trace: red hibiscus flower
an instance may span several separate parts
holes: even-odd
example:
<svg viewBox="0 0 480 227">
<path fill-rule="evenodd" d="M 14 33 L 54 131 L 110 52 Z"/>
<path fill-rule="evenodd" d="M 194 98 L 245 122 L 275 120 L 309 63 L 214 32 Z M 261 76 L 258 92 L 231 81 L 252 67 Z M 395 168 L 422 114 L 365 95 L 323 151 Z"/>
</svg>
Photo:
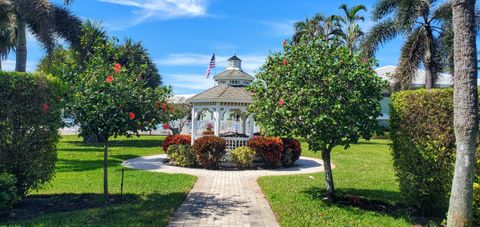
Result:
<svg viewBox="0 0 480 227">
<path fill-rule="evenodd" d="M 121 65 L 118 63 L 116 63 L 114 69 L 115 72 L 118 73 L 121 71 Z"/>
<path fill-rule="evenodd" d="M 283 106 L 284 104 L 284 99 L 282 98 L 280 98 L 278 102 L 280 106 Z"/>
<path fill-rule="evenodd" d="M 46 113 L 49 111 L 49 104 L 47 103 L 43 103 L 42 108 L 43 112 Z"/>
<path fill-rule="evenodd" d="M 129 112 L 129 117 L 132 121 L 135 117 L 135 113 L 133 112 Z"/>
<path fill-rule="evenodd" d="M 107 76 L 107 78 L 105 80 L 106 83 L 112 83 L 114 79 L 115 78 L 111 75 Z"/>
<path fill-rule="evenodd" d="M 165 123 L 162 125 L 163 129 L 167 130 L 171 128 L 169 124 Z"/>
<path fill-rule="evenodd" d="M 283 65 L 287 65 L 287 61 L 285 57 L 283 60 Z"/>
<path fill-rule="evenodd" d="M 284 40 L 282 44 L 284 48 L 287 44 L 287 40 Z"/>
</svg>

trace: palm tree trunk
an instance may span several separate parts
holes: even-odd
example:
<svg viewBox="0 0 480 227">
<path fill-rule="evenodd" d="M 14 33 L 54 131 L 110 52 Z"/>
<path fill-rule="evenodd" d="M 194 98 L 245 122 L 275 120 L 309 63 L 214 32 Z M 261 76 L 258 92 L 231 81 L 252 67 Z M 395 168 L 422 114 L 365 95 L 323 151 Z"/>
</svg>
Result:
<svg viewBox="0 0 480 227">
<path fill-rule="evenodd" d="M 426 28 L 427 38 L 427 42 L 426 49 L 424 57 L 425 71 L 425 88 L 428 89 L 432 89 L 434 86 L 434 78 L 436 73 L 435 70 L 435 66 L 434 61 L 435 51 L 433 33 L 430 26 L 427 24 L 425 28 Z"/>
<path fill-rule="evenodd" d="M 326 149 L 328 148 L 323 148 L 322 151 L 322 158 L 324 167 L 325 175 L 326 191 L 327 197 L 327 201 L 331 202 L 335 202 L 336 199 L 335 194 L 334 184 L 330 158 L 331 150 Z"/>
<path fill-rule="evenodd" d="M 475 0 L 452 0 L 454 42 L 454 118 L 454 128 L 456 143 L 456 160 L 447 220 L 447 226 L 453 227 L 462 226 L 470 226 L 473 224 L 472 215 L 473 183 L 475 163 L 476 140 L 478 131 L 478 116 L 477 66 L 475 20 Z"/>
<path fill-rule="evenodd" d="M 26 70 L 27 57 L 26 36 L 26 23 L 24 19 L 19 16 L 17 16 L 17 30 L 16 51 L 16 66 L 15 70 L 18 72 L 25 72 Z"/>
<path fill-rule="evenodd" d="M 2 69 L 2 58 L 0 56 L 0 71 L 4 71 Z"/>
</svg>

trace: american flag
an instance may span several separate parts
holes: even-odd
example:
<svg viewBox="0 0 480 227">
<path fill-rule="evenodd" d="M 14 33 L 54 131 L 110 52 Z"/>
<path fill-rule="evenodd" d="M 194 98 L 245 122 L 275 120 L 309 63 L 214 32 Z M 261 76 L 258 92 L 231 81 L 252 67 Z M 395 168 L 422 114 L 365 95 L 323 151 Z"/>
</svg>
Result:
<svg viewBox="0 0 480 227">
<path fill-rule="evenodd" d="M 211 69 L 216 67 L 215 62 L 215 53 L 214 53 L 210 61 L 210 63 L 207 69 L 206 73 L 206 77 L 208 80 L 211 70 Z"/>
</svg>

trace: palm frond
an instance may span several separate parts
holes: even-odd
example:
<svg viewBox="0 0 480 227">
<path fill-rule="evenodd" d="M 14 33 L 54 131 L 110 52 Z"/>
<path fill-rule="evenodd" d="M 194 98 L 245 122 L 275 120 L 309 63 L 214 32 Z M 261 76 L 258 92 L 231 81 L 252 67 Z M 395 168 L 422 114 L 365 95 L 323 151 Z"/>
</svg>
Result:
<svg viewBox="0 0 480 227">
<path fill-rule="evenodd" d="M 411 34 L 403 45 L 401 50 L 401 54 L 399 64 L 394 74 L 395 81 L 399 84 L 402 89 L 407 89 L 415 78 L 417 74 L 419 66 L 422 61 L 425 51 L 426 40 L 426 36 L 425 31 L 423 27 L 419 27 L 411 33 Z"/>
<path fill-rule="evenodd" d="M 26 22 L 32 33 L 47 51 L 51 51 L 53 49 L 55 42 L 55 36 L 53 28 L 51 24 L 51 14 L 52 6 L 48 0 L 16 0 L 16 6 L 17 12 Z"/>
<path fill-rule="evenodd" d="M 4 21 L 7 20 L 10 14 L 13 14 L 13 9 L 14 5 L 12 1 L 10 0 L 0 0 L 0 21 Z"/>
<path fill-rule="evenodd" d="M 377 49 L 381 46 L 386 42 L 394 38 L 402 32 L 397 26 L 393 19 L 387 19 L 380 22 L 373 26 L 371 30 L 366 34 L 364 39 L 361 45 L 361 49 L 363 53 L 370 57 L 374 55 Z"/>
<path fill-rule="evenodd" d="M 53 5 L 52 12 L 51 22 L 54 28 L 55 33 L 66 40 L 70 44 L 73 49 L 78 50 L 80 49 L 80 38 L 82 33 L 81 30 L 82 23 L 81 19 L 73 15 L 69 10 L 64 7 Z"/>
<path fill-rule="evenodd" d="M 372 20 L 377 21 L 381 20 L 381 19 L 390 14 L 396 10 L 401 1 L 402 0 L 379 0 L 373 7 L 372 11 L 371 12 L 371 16 Z"/>
<path fill-rule="evenodd" d="M 450 1 L 448 1 L 440 5 L 433 11 L 432 16 L 432 20 L 437 19 L 444 21 L 451 21 L 452 19 L 452 5 Z"/>
</svg>

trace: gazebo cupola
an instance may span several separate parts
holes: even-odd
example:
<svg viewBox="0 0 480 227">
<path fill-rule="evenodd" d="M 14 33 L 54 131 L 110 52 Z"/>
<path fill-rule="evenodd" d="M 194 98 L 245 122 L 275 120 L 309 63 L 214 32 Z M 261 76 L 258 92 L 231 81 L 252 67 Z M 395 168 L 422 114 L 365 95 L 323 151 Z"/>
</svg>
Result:
<svg viewBox="0 0 480 227">
<path fill-rule="evenodd" d="M 226 70 L 214 76 L 215 86 L 190 98 L 188 102 L 192 104 L 192 143 L 197 138 L 202 136 L 211 124 L 214 126 L 214 135 L 226 139 L 228 149 L 232 149 L 239 146 L 245 146 L 249 138 L 254 136 L 255 124 L 253 114 L 247 112 L 247 106 L 252 102 L 251 93 L 245 89 L 255 78 L 241 69 L 241 60 L 235 55 L 228 59 Z"/>
<path fill-rule="evenodd" d="M 218 84 L 226 84 L 231 86 L 240 87 L 248 86 L 254 79 L 255 78 L 246 73 L 241 69 L 241 59 L 235 55 L 233 56 L 227 60 L 227 66 L 226 70 L 218 74 L 213 77 L 217 85 Z"/>
</svg>

